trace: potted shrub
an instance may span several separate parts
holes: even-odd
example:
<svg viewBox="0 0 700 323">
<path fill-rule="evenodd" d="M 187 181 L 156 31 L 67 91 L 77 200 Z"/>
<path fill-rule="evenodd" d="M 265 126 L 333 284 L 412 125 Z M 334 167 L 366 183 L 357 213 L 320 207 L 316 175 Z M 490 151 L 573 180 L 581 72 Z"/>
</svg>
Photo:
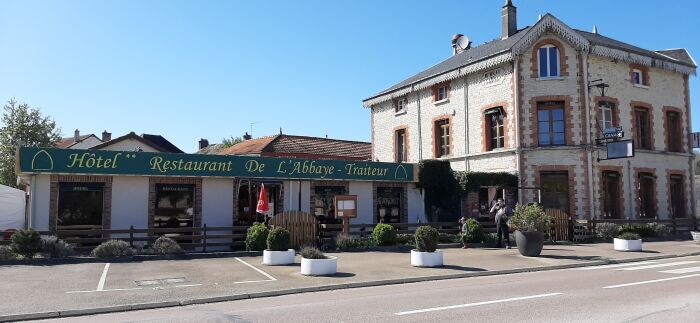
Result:
<svg viewBox="0 0 700 323">
<path fill-rule="evenodd" d="M 371 237 L 374 242 L 377 246 L 391 246 L 396 244 L 397 236 L 396 229 L 395 231 L 394 227 L 388 224 L 381 223 L 376 225 L 372 232 Z"/>
<path fill-rule="evenodd" d="M 301 274 L 306 275 L 315 276 L 334 275 L 337 271 L 337 257 L 324 255 L 318 248 L 310 247 L 305 247 L 300 251 L 301 259 Z"/>
<path fill-rule="evenodd" d="M 443 254 L 442 250 L 436 250 L 439 238 L 439 234 L 437 230 L 430 226 L 422 226 L 417 228 L 415 235 L 416 249 L 411 250 L 411 265 L 418 267 L 439 267 L 443 265 Z"/>
<path fill-rule="evenodd" d="M 539 256 L 542 250 L 544 241 L 544 232 L 549 229 L 552 221 L 551 217 L 545 214 L 544 210 L 537 204 L 533 204 L 527 205 L 517 204 L 514 210 L 513 214 L 508 223 L 509 227 L 515 230 L 515 238 L 518 249 L 521 255 L 531 257 Z"/>
<path fill-rule="evenodd" d="M 294 263 L 295 254 L 295 250 L 290 248 L 290 244 L 291 244 L 289 231 L 280 227 L 276 227 L 269 231 L 267 238 L 267 248 L 263 252 L 263 265 L 288 265 Z"/>
<path fill-rule="evenodd" d="M 612 223 L 600 223 L 595 226 L 595 233 L 596 237 L 604 241 L 608 242 L 613 239 L 619 235 L 621 231 L 621 227 L 619 225 Z"/>
<path fill-rule="evenodd" d="M 614 250 L 621 251 L 642 251 L 642 239 L 640 234 L 632 232 L 625 232 L 620 235 L 614 239 Z"/>
<path fill-rule="evenodd" d="M 263 251 L 266 247 L 266 241 L 269 231 L 268 227 L 264 223 L 254 222 L 251 227 L 248 227 L 245 242 L 247 252 L 248 251 Z"/>
</svg>

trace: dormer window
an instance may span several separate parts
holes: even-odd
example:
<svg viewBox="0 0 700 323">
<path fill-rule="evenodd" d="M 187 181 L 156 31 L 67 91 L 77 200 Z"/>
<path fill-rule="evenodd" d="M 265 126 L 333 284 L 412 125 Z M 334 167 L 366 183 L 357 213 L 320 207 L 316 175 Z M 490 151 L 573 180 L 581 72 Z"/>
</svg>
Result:
<svg viewBox="0 0 700 323">
<path fill-rule="evenodd" d="M 541 78 L 560 77 L 559 52 L 558 48 L 552 45 L 545 45 L 540 47 L 538 51 L 539 59 L 539 77 Z"/>
<path fill-rule="evenodd" d="M 397 113 L 401 113 L 406 111 L 406 106 L 407 108 L 408 101 L 406 97 L 405 97 L 395 100 L 394 106 L 396 114 Z"/>
<path fill-rule="evenodd" d="M 643 78 L 643 74 L 641 70 L 637 69 L 633 69 L 632 72 L 632 82 L 637 85 L 643 85 L 644 83 Z"/>
<path fill-rule="evenodd" d="M 645 88 L 649 86 L 650 84 L 649 71 L 648 67 L 638 64 L 630 64 L 630 80 L 634 87 L 638 87 Z"/>
<path fill-rule="evenodd" d="M 433 102 L 443 102 L 449 99 L 450 93 L 450 86 L 449 82 L 445 82 L 445 83 L 438 84 L 433 86 L 432 90 L 433 98 Z"/>
</svg>

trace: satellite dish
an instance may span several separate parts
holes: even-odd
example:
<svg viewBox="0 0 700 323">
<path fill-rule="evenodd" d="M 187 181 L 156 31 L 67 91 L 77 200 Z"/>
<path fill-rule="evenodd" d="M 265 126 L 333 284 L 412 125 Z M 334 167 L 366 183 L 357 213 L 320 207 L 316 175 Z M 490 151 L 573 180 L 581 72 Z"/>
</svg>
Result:
<svg viewBox="0 0 700 323">
<path fill-rule="evenodd" d="M 458 47 L 462 50 L 465 50 L 469 48 L 471 43 L 468 37 L 466 36 L 462 35 L 456 39 L 455 44 Z"/>
</svg>

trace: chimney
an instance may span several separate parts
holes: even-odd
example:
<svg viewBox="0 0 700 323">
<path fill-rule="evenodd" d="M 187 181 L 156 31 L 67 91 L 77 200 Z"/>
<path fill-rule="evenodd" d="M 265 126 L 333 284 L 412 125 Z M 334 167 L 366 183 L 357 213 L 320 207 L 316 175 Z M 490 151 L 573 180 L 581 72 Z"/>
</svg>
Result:
<svg viewBox="0 0 700 323">
<path fill-rule="evenodd" d="M 244 140 L 248 140 L 252 139 L 252 135 L 251 135 L 246 132 L 244 136 L 243 137 Z"/>
<path fill-rule="evenodd" d="M 80 132 L 77 128 L 74 133 L 74 142 L 79 142 L 80 138 Z"/>
<path fill-rule="evenodd" d="M 516 7 L 512 5 L 512 0 L 506 0 L 505 4 L 502 8 L 502 35 L 501 39 L 505 39 L 513 35 L 517 32 L 516 11 Z"/>
<path fill-rule="evenodd" d="M 111 140 L 111 133 L 104 130 L 102 134 L 102 142 L 107 142 Z"/>
<path fill-rule="evenodd" d="M 200 150 L 209 146 L 209 143 L 207 139 L 202 138 L 202 139 L 199 140 L 199 148 Z"/>
</svg>

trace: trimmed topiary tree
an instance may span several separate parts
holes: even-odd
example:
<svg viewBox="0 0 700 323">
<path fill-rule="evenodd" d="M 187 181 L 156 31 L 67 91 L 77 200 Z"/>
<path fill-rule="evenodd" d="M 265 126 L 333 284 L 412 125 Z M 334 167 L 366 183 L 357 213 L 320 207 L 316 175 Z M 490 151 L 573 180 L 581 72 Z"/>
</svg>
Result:
<svg viewBox="0 0 700 323">
<path fill-rule="evenodd" d="M 375 226 L 372 232 L 371 237 L 375 244 L 379 246 L 388 246 L 395 245 L 397 241 L 397 235 L 396 231 L 392 225 L 381 223 Z"/>
<path fill-rule="evenodd" d="M 11 238 L 11 247 L 13 252 L 26 258 L 33 258 L 37 252 L 38 253 L 42 251 L 42 242 L 41 237 L 38 232 L 33 229 L 28 229 L 24 230 L 20 230 L 14 233 Z"/>
<path fill-rule="evenodd" d="M 290 249 L 291 243 L 291 239 L 289 231 L 284 228 L 276 227 L 268 232 L 266 243 L 267 241 L 267 249 L 273 251 L 286 251 Z"/>
<path fill-rule="evenodd" d="M 245 242 L 246 246 L 246 250 L 251 251 L 261 251 L 265 249 L 268 235 L 269 231 L 268 227 L 264 223 L 255 222 L 252 226 L 248 228 Z"/>
<path fill-rule="evenodd" d="M 468 226 L 468 240 L 466 240 L 470 243 L 481 243 L 484 239 L 484 235 L 482 226 L 477 220 L 473 218 L 468 218 L 466 222 Z"/>
<path fill-rule="evenodd" d="M 420 252 L 436 252 L 439 236 L 438 230 L 430 226 L 421 226 L 416 229 L 415 235 L 416 245 L 416 249 Z"/>
<path fill-rule="evenodd" d="M 161 236 L 147 249 L 147 253 L 155 255 L 162 255 L 177 254 L 185 252 L 184 251 L 175 240 L 165 236 Z"/>
</svg>

